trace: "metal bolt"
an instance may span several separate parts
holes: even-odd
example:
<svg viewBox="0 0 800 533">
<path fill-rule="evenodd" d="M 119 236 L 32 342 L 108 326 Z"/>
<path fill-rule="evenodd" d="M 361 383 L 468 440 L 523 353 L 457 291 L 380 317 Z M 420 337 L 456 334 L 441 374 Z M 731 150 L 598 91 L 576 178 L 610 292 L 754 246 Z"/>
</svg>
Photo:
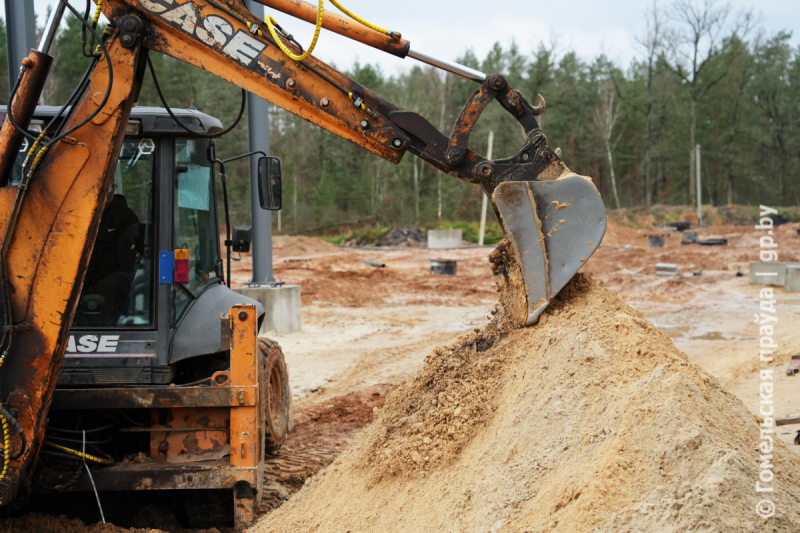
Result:
<svg viewBox="0 0 800 533">
<path fill-rule="evenodd" d="M 453 148 L 447 154 L 447 160 L 451 165 L 455 165 L 460 164 L 464 156 L 462 150 Z"/>
<path fill-rule="evenodd" d="M 327 99 L 323 99 L 321 102 L 322 107 L 327 107 L 330 105 L 330 101 Z"/>
<path fill-rule="evenodd" d="M 124 44 L 130 44 L 132 41 L 132 37 L 129 35 L 123 35 L 121 39 Z"/>
<path fill-rule="evenodd" d="M 494 171 L 493 167 L 490 163 L 484 162 L 479 165 L 476 170 L 476 175 L 477 173 L 478 178 L 485 179 L 491 179 L 494 175 Z"/>
<path fill-rule="evenodd" d="M 138 25 L 136 21 L 132 18 L 128 18 L 124 21 L 123 25 L 124 29 L 128 31 L 134 31 L 136 30 Z"/>
<path fill-rule="evenodd" d="M 360 126 L 365 129 L 369 127 L 369 123 L 367 120 L 363 120 L 360 122 Z"/>
<path fill-rule="evenodd" d="M 507 83 L 506 79 L 501 75 L 495 75 L 490 78 L 490 84 L 491 88 L 498 91 L 503 89 L 506 87 Z"/>
<path fill-rule="evenodd" d="M 287 84 L 290 88 L 294 88 L 295 87 L 297 83 L 296 80 L 292 79 L 289 79 L 287 83 Z"/>
<path fill-rule="evenodd" d="M 524 161 L 528 161 L 530 158 L 530 154 L 526 152 L 522 154 L 522 160 Z"/>
<path fill-rule="evenodd" d="M 393 146 L 396 148 L 400 148 L 403 144 L 403 143 L 402 139 L 399 138 L 395 138 L 392 142 Z"/>
<path fill-rule="evenodd" d="M 245 312 L 243 311 L 239 313 L 239 318 L 242 322 L 243 321 L 247 320 L 248 316 L 249 315 Z"/>
</svg>

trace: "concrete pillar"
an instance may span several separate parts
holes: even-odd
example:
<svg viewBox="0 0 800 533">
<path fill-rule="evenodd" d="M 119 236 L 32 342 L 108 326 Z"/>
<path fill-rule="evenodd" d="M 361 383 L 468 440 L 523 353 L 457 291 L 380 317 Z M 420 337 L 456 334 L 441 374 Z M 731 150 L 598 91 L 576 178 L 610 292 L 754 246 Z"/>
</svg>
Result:
<svg viewBox="0 0 800 533">
<path fill-rule="evenodd" d="M 462 242 L 462 230 L 429 230 L 427 234 L 428 236 L 428 249 L 454 249 L 460 247 Z"/>
<path fill-rule="evenodd" d="M 283 335 L 300 332 L 302 327 L 301 312 L 301 292 L 299 286 L 285 285 L 276 287 L 257 287 L 233 288 L 235 292 L 258 301 L 262 304 L 265 310 L 265 317 L 259 332 L 260 337 L 276 331 L 278 335 Z"/>
<path fill-rule="evenodd" d="M 769 262 L 751 261 L 749 273 L 749 282 L 753 285 L 766 285 L 783 287 L 786 283 L 786 272 L 787 262 Z"/>
<path fill-rule="evenodd" d="M 785 291 L 788 292 L 800 292 L 800 264 L 792 263 L 787 266 L 786 270 Z"/>
</svg>

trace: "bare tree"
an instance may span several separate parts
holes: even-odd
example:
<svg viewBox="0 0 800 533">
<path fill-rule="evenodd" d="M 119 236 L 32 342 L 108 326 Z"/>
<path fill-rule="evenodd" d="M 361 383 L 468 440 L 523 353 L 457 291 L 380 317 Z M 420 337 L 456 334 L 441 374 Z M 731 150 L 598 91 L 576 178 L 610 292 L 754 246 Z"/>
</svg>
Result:
<svg viewBox="0 0 800 533">
<path fill-rule="evenodd" d="M 670 68 L 678 75 L 687 86 L 691 100 L 689 142 L 690 147 L 689 168 L 689 199 L 692 204 L 695 200 L 695 190 L 694 151 L 697 141 L 697 105 L 708 92 L 727 75 L 730 66 L 736 58 L 729 58 L 726 66 L 712 79 L 705 79 L 701 76 L 711 60 L 718 56 L 721 42 L 729 26 L 728 22 L 731 12 L 730 3 L 721 4 L 718 0 L 675 0 L 667 14 L 677 25 L 669 35 L 667 51 L 671 60 Z M 742 13 L 732 25 L 730 33 L 737 34 L 742 37 L 749 32 L 753 17 L 750 11 Z"/>
<path fill-rule="evenodd" d="M 622 135 L 621 132 L 613 142 L 612 138 L 619 116 L 620 109 L 617 103 L 617 93 L 612 81 L 610 81 L 602 87 L 598 105 L 594 112 L 594 120 L 604 144 L 608 161 L 610 174 L 615 201 L 616 209 L 620 209 L 620 202 L 617 189 L 614 167 L 613 157 L 613 153 Z"/>
<path fill-rule="evenodd" d="M 645 122 L 644 141 L 644 159 L 643 163 L 645 180 L 645 207 L 649 209 L 652 205 L 653 187 L 652 157 L 653 139 L 654 83 L 657 72 L 656 66 L 658 58 L 663 46 L 664 30 L 661 13 L 655 0 L 654 0 L 651 8 L 646 15 L 645 33 L 637 38 L 637 42 L 644 52 L 646 69 L 645 73 L 646 85 L 645 104 L 637 109 L 644 117 Z"/>
</svg>

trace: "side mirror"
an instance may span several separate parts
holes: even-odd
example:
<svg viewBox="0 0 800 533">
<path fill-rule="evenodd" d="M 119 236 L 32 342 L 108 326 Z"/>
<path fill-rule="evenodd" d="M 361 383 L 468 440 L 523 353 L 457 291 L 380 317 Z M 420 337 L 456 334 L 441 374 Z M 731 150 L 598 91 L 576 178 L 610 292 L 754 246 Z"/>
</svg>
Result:
<svg viewBox="0 0 800 533">
<path fill-rule="evenodd" d="M 262 209 L 273 211 L 279 211 L 282 207 L 282 195 L 281 162 L 277 157 L 261 157 L 258 162 L 258 175 L 259 197 Z"/>
</svg>

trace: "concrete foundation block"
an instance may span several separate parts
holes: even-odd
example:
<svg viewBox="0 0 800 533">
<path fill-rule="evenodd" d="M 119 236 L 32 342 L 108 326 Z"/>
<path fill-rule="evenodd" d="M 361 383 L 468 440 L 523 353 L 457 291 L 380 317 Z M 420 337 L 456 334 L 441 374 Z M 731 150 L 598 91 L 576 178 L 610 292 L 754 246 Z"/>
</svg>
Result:
<svg viewBox="0 0 800 533">
<path fill-rule="evenodd" d="M 430 230 L 427 232 L 428 240 L 428 249 L 449 249 L 460 248 L 462 241 L 462 230 Z"/>
<path fill-rule="evenodd" d="M 787 262 L 769 262 L 751 261 L 750 265 L 749 280 L 750 284 L 754 285 L 785 286 L 786 282 L 786 276 Z"/>
<path fill-rule="evenodd" d="M 294 285 L 287 285 L 278 287 L 249 287 L 233 288 L 235 292 L 258 301 L 262 304 L 265 310 L 265 317 L 258 335 L 264 336 L 274 331 L 279 335 L 283 335 L 300 332 L 302 324 L 301 317 L 301 293 L 300 286 Z"/>
<path fill-rule="evenodd" d="M 793 263 L 788 265 L 787 264 L 786 273 L 785 291 L 790 292 L 800 292 L 800 264 Z"/>
</svg>

